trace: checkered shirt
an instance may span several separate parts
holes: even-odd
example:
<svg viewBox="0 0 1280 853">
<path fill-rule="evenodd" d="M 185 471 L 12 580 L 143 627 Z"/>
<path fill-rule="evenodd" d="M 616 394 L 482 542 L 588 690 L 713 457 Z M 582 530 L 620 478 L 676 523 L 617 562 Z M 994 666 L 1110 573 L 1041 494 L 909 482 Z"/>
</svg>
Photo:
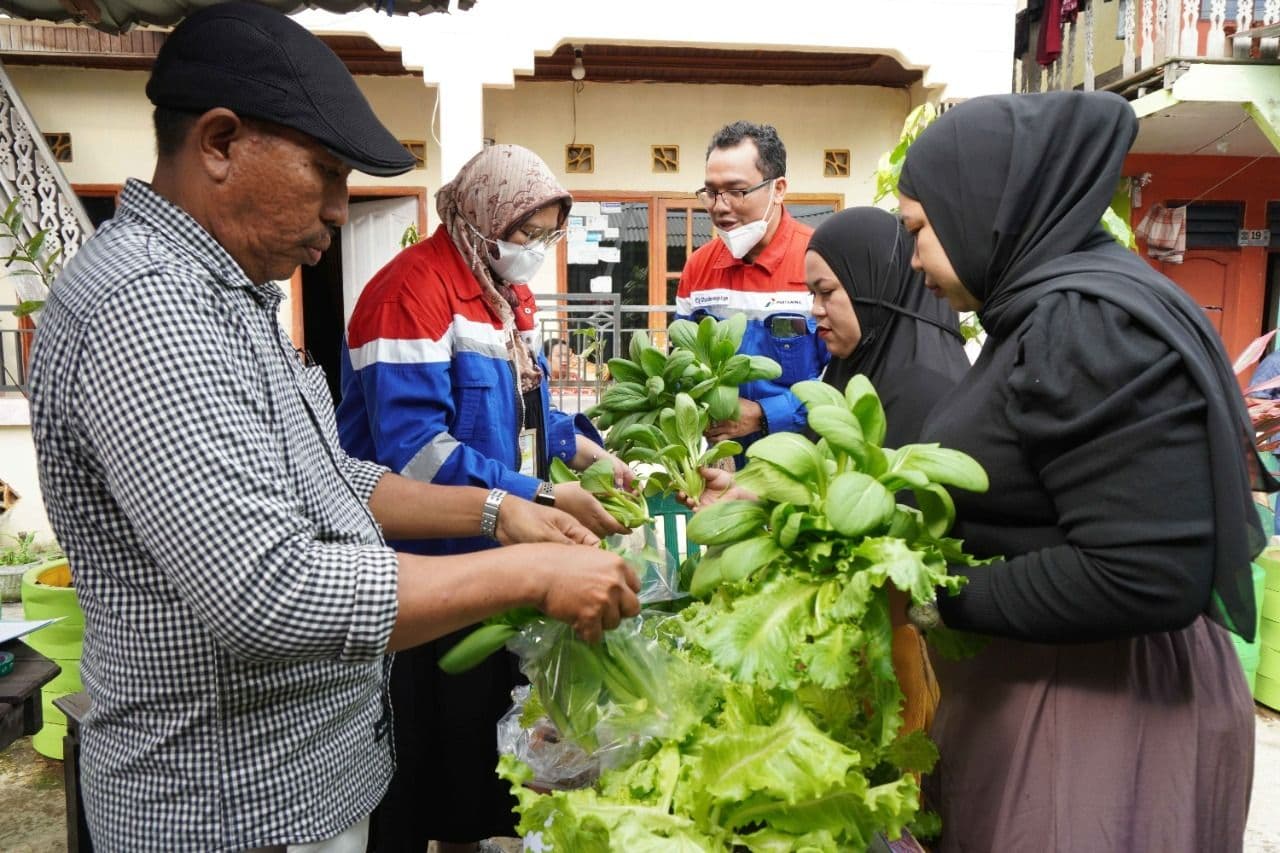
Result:
<svg viewBox="0 0 1280 853">
<path fill-rule="evenodd" d="M 42 487 L 55 534 L 69 556 L 86 626 L 81 669 L 93 706 L 82 727 L 82 787 L 94 849 L 108 851 L 228 851 L 325 839 L 368 814 L 383 794 L 393 768 L 383 658 L 396 613 L 397 562 L 368 509 L 367 500 L 386 468 L 347 457 L 338 446 L 332 403 L 319 368 L 306 368 L 275 319 L 282 292 L 272 284 L 256 286 L 207 231 L 140 181 L 128 182 L 117 213 L 79 252 L 55 284 L 41 319 L 32 362 L 32 421 Z"/>
</svg>

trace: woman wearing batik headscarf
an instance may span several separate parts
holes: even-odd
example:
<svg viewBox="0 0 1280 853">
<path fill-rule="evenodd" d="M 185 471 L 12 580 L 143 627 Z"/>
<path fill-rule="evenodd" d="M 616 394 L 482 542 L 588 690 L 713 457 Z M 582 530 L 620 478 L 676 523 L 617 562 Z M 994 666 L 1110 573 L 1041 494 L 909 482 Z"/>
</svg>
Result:
<svg viewBox="0 0 1280 853">
<path fill-rule="evenodd" d="M 942 850 L 1159 851 L 1179 853 L 1241 850 L 1252 775 L 1254 708 L 1228 632 L 1251 638 L 1257 626 L 1249 564 L 1264 542 L 1249 490 L 1273 488 L 1253 448 L 1253 432 L 1220 340 L 1194 301 L 1099 227 L 1137 129 L 1131 106 L 1113 94 L 1055 93 L 977 98 L 947 112 L 911 146 L 900 178 L 901 209 L 929 289 L 959 310 L 977 310 L 988 337 L 972 370 L 928 415 L 922 438 L 970 453 L 986 468 L 992 485 L 984 495 L 955 491 L 956 536 L 990 564 L 951 570 L 968 578 L 961 593 L 912 610 L 914 620 L 987 635 L 991 642 L 973 658 L 958 662 L 935 659 L 942 696 L 932 731 L 942 757 L 924 790 L 943 818 Z"/>
<path fill-rule="evenodd" d="M 534 341 L 534 311 L 527 284 L 561 234 L 572 200 L 538 156 L 517 145 L 494 145 L 477 154 L 436 196 L 441 225 L 429 239 L 406 249 L 375 275 L 361 294 L 348 326 L 342 361 L 342 396 L 337 416 L 343 447 L 354 456 L 375 461 L 409 477 L 433 483 L 503 489 L 525 499 L 555 504 L 601 536 L 625 531 L 591 495 L 575 483 L 550 486 L 546 479 L 549 460 L 556 456 L 578 470 L 607 455 L 589 420 L 550 409 L 545 366 Z M 473 849 L 478 839 L 514 833 L 513 799 L 496 773 L 495 723 L 511 704 L 510 691 L 520 677 L 513 657 L 501 652 L 467 673 L 447 676 L 437 668 L 438 658 L 466 634 L 465 630 L 395 656 L 390 679 L 397 769 L 388 792 L 373 817 L 370 837 L 376 851 L 424 851 L 430 839 L 443 842 L 442 851 Z M 472 552 L 498 543 L 478 537 L 464 540 L 396 543 L 405 550 L 431 554 Z M 613 459 L 617 478 L 629 482 L 629 468 Z"/>
</svg>

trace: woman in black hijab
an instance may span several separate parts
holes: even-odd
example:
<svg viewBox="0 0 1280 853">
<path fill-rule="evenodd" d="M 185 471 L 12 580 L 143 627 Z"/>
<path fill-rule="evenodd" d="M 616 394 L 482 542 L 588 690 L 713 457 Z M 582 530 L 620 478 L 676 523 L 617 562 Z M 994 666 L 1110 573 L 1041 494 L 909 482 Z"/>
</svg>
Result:
<svg viewBox="0 0 1280 853">
<path fill-rule="evenodd" d="M 894 447 L 917 441 L 926 415 L 936 401 L 959 381 L 969 367 L 955 310 L 930 297 L 923 286 L 923 274 L 911 268 L 914 241 L 896 217 L 876 207 L 860 207 L 843 210 L 826 219 L 811 236 L 806 257 L 806 279 L 813 296 L 818 332 L 832 356 L 822 380 L 842 391 L 853 376 L 864 373 L 876 389 L 886 410 L 887 432 L 884 445 Z"/>
<path fill-rule="evenodd" d="M 945 625 L 993 636 L 985 649 L 966 661 L 937 663 L 943 696 L 932 731 L 942 756 L 925 789 L 944 822 L 942 850 L 1241 850 L 1253 761 L 1253 705 L 1226 628 L 1250 639 L 1257 625 L 1248 565 L 1264 544 L 1249 488 L 1273 488 L 1253 449 L 1252 430 L 1220 340 L 1187 294 L 1113 241 L 1099 226 L 1137 127 L 1128 103 L 1108 94 L 1054 93 L 976 98 L 942 115 L 909 150 L 900 181 L 901 209 L 929 288 L 960 310 L 976 309 L 989 337 L 971 372 L 929 415 L 922 437 L 969 453 L 986 467 L 992 486 L 986 494 L 956 493 L 957 535 L 975 555 L 1004 558 L 980 567 L 954 568 L 969 579 L 962 593 L 936 602 Z"/>
</svg>

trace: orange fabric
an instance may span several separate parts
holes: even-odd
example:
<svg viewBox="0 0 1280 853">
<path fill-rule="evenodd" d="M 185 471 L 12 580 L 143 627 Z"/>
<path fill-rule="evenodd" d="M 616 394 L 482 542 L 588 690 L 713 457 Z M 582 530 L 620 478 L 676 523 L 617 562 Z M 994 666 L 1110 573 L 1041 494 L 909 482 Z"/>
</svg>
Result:
<svg viewBox="0 0 1280 853">
<path fill-rule="evenodd" d="M 893 628 L 892 654 L 894 669 L 905 698 L 903 710 L 903 734 L 920 730 L 928 732 L 940 697 L 939 687 L 929 660 L 924 638 L 913 625 L 905 624 Z"/>
<path fill-rule="evenodd" d="M 750 292 L 807 291 L 805 283 L 804 258 L 812 228 L 794 219 L 784 208 L 782 218 L 772 238 L 752 263 L 733 258 L 722 240 L 715 239 L 696 250 L 687 260 L 680 278 L 678 296 L 686 298 L 695 291 L 711 287 L 724 287 L 734 290 Z"/>
<path fill-rule="evenodd" d="M 940 698 L 940 690 L 930 662 L 924 637 L 907 619 L 906 613 L 909 603 L 907 595 L 891 585 L 888 589 L 892 629 L 892 657 L 895 673 L 904 696 L 902 734 L 922 730 L 928 733 Z"/>
</svg>

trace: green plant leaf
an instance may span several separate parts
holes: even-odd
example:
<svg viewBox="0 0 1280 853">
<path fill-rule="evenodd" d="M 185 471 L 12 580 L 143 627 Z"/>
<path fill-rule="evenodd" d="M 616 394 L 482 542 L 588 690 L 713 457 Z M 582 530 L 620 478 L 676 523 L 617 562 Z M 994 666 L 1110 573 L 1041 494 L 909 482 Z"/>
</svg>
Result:
<svg viewBox="0 0 1280 853">
<path fill-rule="evenodd" d="M 927 531 L 934 537 L 944 537 L 954 523 L 955 513 L 953 500 L 943 486 L 936 484 L 930 484 L 922 488 L 916 488 L 912 491 L 922 515 L 922 521 Z"/>
<path fill-rule="evenodd" d="M 864 642 L 861 633 L 855 625 L 840 623 L 828 632 L 801 647 L 801 660 L 805 665 L 809 678 L 815 683 L 828 689 L 837 689 L 850 683 L 854 677 L 857 661 L 854 650 Z"/>
<path fill-rule="evenodd" d="M 668 357 L 662 374 L 664 379 L 668 384 L 672 384 L 681 379 L 685 371 L 692 367 L 696 357 L 692 351 L 685 349 L 674 349 Z"/>
<path fill-rule="evenodd" d="M 737 599 L 732 606 L 732 618 L 721 618 L 707 623 L 704 634 L 696 639 L 716 664 L 736 681 L 747 682 L 758 681 L 763 685 L 793 688 L 800 682 L 801 676 L 795 665 L 800 641 L 812 633 L 815 617 L 813 603 L 818 586 L 790 577 L 779 577 L 765 583 L 760 590 Z M 781 550 L 766 536 L 765 541 L 780 554 Z M 748 543 L 738 543 L 725 551 L 741 547 Z"/>
<path fill-rule="evenodd" d="M 642 349 L 640 355 L 639 363 L 647 377 L 662 376 L 667 360 L 666 356 L 662 351 L 650 346 Z"/>
<path fill-rule="evenodd" d="M 782 432 L 768 435 L 752 444 L 746 452 L 749 459 L 768 462 L 785 472 L 793 479 L 807 485 L 817 485 L 825 481 L 825 473 L 822 456 L 812 442 L 797 433 Z"/>
<path fill-rule="evenodd" d="M 633 332 L 629 345 L 629 354 L 630 360 L 638 366 L 642 363 L 641 355 L 644 349 L 650 347 L 650 343 L 647 334 L 641 331 Z"/>
<path fill-rule="evenodd" d="M 717 322 L 712 316 L 704 316 L 698 324 L 697 344 L 696 351 L 701 362 L 705 365 L 710 365 L 712 361 L 713 350 L 717 337 Z"/>
<path fill-rule="evenodd" d="M 681 442 L 691 446 L 696 444 L 700 441 L 702 433 L 700 414 L 697 405 L 688 394 L 678 393 L 674 404 L 675 422 Z"/>
<path fill-rule="evenodd" d="M 749 356 L 737 354 L 728 359 L 722 367 L 720 382 L 723 385 L 737 386 L 746 381 L 751 369 L 751 361 Z"/>
<path fill-rule="evenodd" d="M 889 760 L 905 772 L 928 773 L 932 771 L 939 757 L 938 749 L 924 731 L 919 730 L 900 735 L 890 746 L 888 752 Z"/>
<path fill-rule="evenodd" d="M 990 485 L 985 470 L 971 457 L 959 451 L 943 448 L 935 444 L 912 444 L 899 449 L 900 459 L 897 467 L 919 471 L 933 482 L 952 486 L 975 492 L 986 492 Z"/>
<path fill-rule="evenodd" d="M 735 481 L 741 487 L 763 499 L 776 502 L 788 502 L 799 507 L 808 507 L 815 499 L 815 495 L 807 484 L 796 479 L 790 473 L 763 459 L 757 459 L 735 475 Z"/>
<path fill-rule="evenodd" d="M 549 481 L 553 484 L 576 482 L 579 478 L 560 457 L 553 457 L 549 466 Z"/>
<path fill-rule="evenodd" d="M 754 501 L 733 500 L 715 503 L 698 511 L 688 522 L 686 530 L 689 540 L 704 545 L 724 545 L 751 537 L 760 536 L 763 532 L 767 516 L 764 508 Z"/>
<path fill-rule="evenodd" d="M 896 505 L 892 494 L 874 478 L 859 472 L 847 472 L 837 476 L 832 482 L 828 490 L 825 502 L 825 512 L 832 526 L 843 535 L 851 537 L 861 536 L 884 527 L 892 518 Z"/>
<path fill-rule="evenodd" d="M 830 446 L 843 453 L 862 459 L 866 457 L 866 443 L 859 423 L 844 405 L 844 399 L 840 398 L 841 405 L 818 404 L 808 410 L 808 425 L 819 435 L 826 439 Z"/>
<path fill-rule="evenodd" d="M 793 384 L 790 390 L 805 406 L 810 411 L 822 405 L 833 406 L 847 410 L 847 404 L 843 394 L 831 385 L 819 380 L 805 380 Z"/>
<path fill-rule="evenodd" d="M 884 411 L 875 390 L 866 376 L 859 374 L 851 378 L 845 389 L 847 406 L 859 423 L 866 441 L 879 447 L 883 445 L 886 428 Z"/>
<path fill-rule="evenodd" d="M 732 457 L 742 453 L 742 446 L 737 441 L 725 440 L 716 443 L 707 449 L 698 460 L 699 467 L 710 466 L 723 459 Z"/>
<path fill-rule="evenodd" d="M 617 358 L 612 358 L 607 363 L 610 375 L 614 380 L 621 382 L 644 383 L 647 377 L 643 369 L 633 362 L 627 359 Z"/>
<path fill-rule="evenodd" d="M 737 387 L 729 385 L 717 385 L 709 394 L 707 398 L 708 406 L 708 415 L 713 422 L 732 420 L 736 420 L 739 415 L 739 400 Z"/>
<path fill-rule="evenodd" d="M 733 353 L 737 353 L 741 345 L 747 326 L 747 315 L 740 312 L 734 314 L 719 325 L 722 333 L 722 340 L 732 345 Z"/>
<path fill-rule="evenodd" d="M 778 362 L 765 356 L 753 355 L 749 357 L 750 363 L 750 370 L 745 381 L 767 380 L 769 381 L 778 379 L 782 373 L 782 367 Z"/>
<path fill-rule="evenodd" d="M 741 582 L 785 555 L 769 535 L 761 536 L 735 542 L 722 548 L 710 549 L 702 556 L 694 573 L 690 588 L 691 595 L 701 598 L 711 594 L 722 584 Z"/>
<path fill-rule="evenodd" d="M 696 354 L 697 346 L 698 325 L 688 320 L 678 319 L 669 324 L 667 331 L 669 339 L 674 347 L 681 347 Z"/>
</svg>

